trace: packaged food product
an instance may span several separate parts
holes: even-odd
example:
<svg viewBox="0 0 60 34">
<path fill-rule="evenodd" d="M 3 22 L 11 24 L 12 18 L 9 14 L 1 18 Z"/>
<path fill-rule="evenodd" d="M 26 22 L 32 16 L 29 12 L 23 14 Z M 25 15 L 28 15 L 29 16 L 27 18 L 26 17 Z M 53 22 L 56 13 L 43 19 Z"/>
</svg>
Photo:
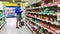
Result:
<svg viewBox="0 0 60 34">
<path fill-rule="evenodd" d="M 54 19 L 52 18 L 50 18 L 50 22 L 54 22 Z"/>
<path fill-rule="evenodd" d="M 49 5 L 48 6 L 52 5 L 54 3 L 51 2 L 47 4 Z"/>
<path fill-rule="evenodd" d="M 42 34 L 44 32 L 44 28 L 41 28 L 40 31 Z"/>
<path fill-rule="evenodd" d="M 54 31 L 54 33 L 56 29 L 55 28 L 52 24 L 50 27 L 51 31 Z"/>
</svg>

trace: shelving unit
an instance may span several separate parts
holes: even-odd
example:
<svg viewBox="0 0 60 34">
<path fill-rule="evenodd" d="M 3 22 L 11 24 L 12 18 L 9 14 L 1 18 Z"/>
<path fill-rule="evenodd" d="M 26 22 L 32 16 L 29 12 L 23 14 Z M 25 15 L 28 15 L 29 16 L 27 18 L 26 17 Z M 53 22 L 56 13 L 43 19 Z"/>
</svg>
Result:
<svg viewBox="0 0 60 34">
<path fill-rule="evenodd" d="M 56 33 L 49 29 L 43 26 L 38 23 L 34 22 L 34 21 L 28 18 L 26 18 L 30 20 L 28 21 L 30 21 L 38 25 L 39 26 L 43 27 L 43 28 L 48 30 L 48 31 L 53 33 L 56 34 Z M 31 26 L 34 27 L 36 29 L 38 28 L 35 26 Z"/>
<path fill-rule="evenodd" d="M 27 21 L 30 21 L 28 22 L 27 23 L 33 26 L 30 27 L 33 27 L 29 29 L 34 29 L 32 30 L 36 33 L 34 34 L 44 34 L 42 33 L 47 34 L 60 34 L 60 1 L 58 0 L 41 0 L 38 4 L 36 3 L 26 7 L 26 17 Z"/>
<path fill-rule="evenodd" d="M 31 31 L 33 34 L 35 34 L 35 32 L 31 29 L 32 27 L 33 26 L 28 23 L 29 22 L 28 20 L 26 24 L 27 26 Z"/>
<path fill-rule="evenodd" d="M 56 6 L 57 8 L 56 9 L 60 7 L 59 5 L 60 5 L 60 4 L 55 4 L 56 5 L 53 4 L 48 6 L 47 5 L 43 6 L 42 6 L 31 8 L 26 9 L 28 10 L 38 9 L 50 7 L 52 8 Z"/>
<path fill-rule="evenodd" d="M 1 5 L 0 8 L 0 29 L 5 25 L 6 21 L 5 11 L 5 7 L 3 5 L 1 1 L 0 4 Z"/>
</svg>

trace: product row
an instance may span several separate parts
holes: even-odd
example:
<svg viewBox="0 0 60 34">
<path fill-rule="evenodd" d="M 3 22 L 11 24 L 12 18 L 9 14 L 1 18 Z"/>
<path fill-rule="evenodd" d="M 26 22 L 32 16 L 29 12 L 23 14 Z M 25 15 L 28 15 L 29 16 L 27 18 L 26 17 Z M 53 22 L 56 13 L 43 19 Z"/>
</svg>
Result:
<svg viewBox="0 0 60 34">
<path fill-rule="evenodd" d="M 55 17 L 50 15 L 50 16 L 45 15 L 41 15 L 33 14 L 26 14 L 26 16 L 38 19 L 46 22 L 49 23 L 57 25 L 60 25 L 60 22 L 58 21 L 56 15 Z M 37 22 L 38 22 L 38 21 L 37 20 Z"/>
<path fill-rule="evenodd" d="M 41 6 L 49 6 L 53 4 L 60 4 L 60 0 L 41 0 Z"/>
<path fill-rule="evenodd" d="M 58 31 L 60 28 L 59 26 L 56 26 L 56 25 L 51 25 L 50 23 L 46 23 L 47 22 L 39 21 L 39 22 L 35 22 L 38 21 L 38 19 L 34 19 L 34 18 L 32 19 L 32 18 L 29 18 L 29 17 L 27 18 L 30 21 L 29 24 L 33 25 L 32 27 L 36 29 L 33 29 L 36 32 L 36 31 L 40 33 L 44 33 L 39 30 L 40 29 L 40 27 L 43 27 L 43 29 L 46 29 L 49 32 L 49 31 L 54 34 L 54 33 L 56 34 L 56 31 Z M 36 26 L 36 27 L 33 27 L 33 26 Z M 35 23 L 38 23 L 38 24 Z M 40 24 L 38 25 L 38 24 Z M 39 26 L 39 28 L 38 27 Z M 44 31 L 46 33 L 46 32 Z M 40 26 L 39 25 L 40 25 Z M 37 27 L 37 28 L 36 27 Z M 43 30 L 42 31 L 43 31 Z"/>
<path fill-rule="evenodd" d="M 46 34 L 60 34 L 60 0 L 42 0 L 38 3 L 36 3 L 26 7 L 26 19 L 29 19 L 26 21 L 30 21 L 28 23 L 32 25 L 33 32 L 34 30 L 36 32 L 36 34 L 40 34 L 40 33 L 43 34 L 43 33 Z M 40 31 L 41 28 L 44 29 Z M 42 32 L 43 31 L 45 32 Z M 38 33 L 38 32 L 39 32 L 39 33 Z"/>
<path fill-rule="evenodd" d="M 60 13 L 59 9 L 58 11 L 56 10 L 54 10 L 47 8 L 43 9 L 41 9 L 35 10 L 27 11 L 27 13 L 32 13 L 37 14 L 48 15 L 56 16 L 59 11 Z"/>
</svg>

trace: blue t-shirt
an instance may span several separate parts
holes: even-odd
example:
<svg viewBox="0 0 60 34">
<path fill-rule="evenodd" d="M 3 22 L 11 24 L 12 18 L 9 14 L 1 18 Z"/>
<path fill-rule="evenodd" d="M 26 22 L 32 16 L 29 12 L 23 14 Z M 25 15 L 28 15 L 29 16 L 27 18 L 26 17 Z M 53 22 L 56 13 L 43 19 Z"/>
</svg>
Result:
<svg viewBox="0 0 60 34">
<path fill-rule="evenodd" d="M 19 6 L 18 5 L 15 9 L 15 13 L 18 15 L 22 14 L 21 13 L 20 10 L 21 10 Z"/>
</svg>

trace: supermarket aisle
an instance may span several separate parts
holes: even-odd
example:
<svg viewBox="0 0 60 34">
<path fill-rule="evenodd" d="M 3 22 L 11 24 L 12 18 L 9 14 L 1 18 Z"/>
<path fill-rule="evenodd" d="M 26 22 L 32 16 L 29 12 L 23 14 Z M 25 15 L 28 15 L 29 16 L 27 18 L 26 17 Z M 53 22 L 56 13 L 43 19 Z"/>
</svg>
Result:
<svg viewBox="0 0 60 34">
<path fill-rule="evenodd" d="M 7 18 L 7 20 L 6 18 L 7 22 L 5 26 L 0 30 L 0 34 L 32 34 L 32 32 L 25 26 L 21 27 L 23 28 L 18 29 L 17 30 L 15 26 L 16 18 Z"/>
</svg>

